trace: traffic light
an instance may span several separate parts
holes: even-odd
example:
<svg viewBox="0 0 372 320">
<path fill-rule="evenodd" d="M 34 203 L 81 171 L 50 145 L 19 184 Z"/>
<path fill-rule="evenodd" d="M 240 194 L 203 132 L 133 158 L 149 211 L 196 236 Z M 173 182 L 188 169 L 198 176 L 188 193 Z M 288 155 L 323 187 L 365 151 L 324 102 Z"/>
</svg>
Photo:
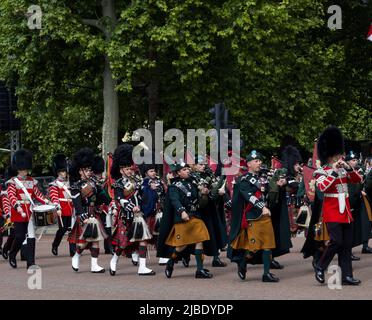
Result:
<svg viewBox="0 0 372 320">
<path fill-rule="evenodd" d="M 214 119 L 209 122 L 214 126 L 217 131 L 220 131 L 220 129 L 228 129 L 228 138 L 227 136 L 228 142 L 228 148 L 231 150 L 233 146 L 237 149 L 236 147 L 239 145 L 241 150 L 244 146 L 244 143 L 242 139 L 234 140 L 232 138 L 232 129 L 238 129 L 237 125 L 233 123 L 229 123 L 229 111 L 225 106 L 223 103 L 216 103 L 213 108 L 209 109 L 209 113 L 211 113 L 214 115 Z"/>
<path fill-rule="evenodd" d="M 19 120 L 15 118 L 14 111 L 16 111 L 16 105 L 17 103 L 14 91 L 16 90 L 12 86 L 9 90 L 5 85 L 5 84 L 0 82 L 0 131 L 11 131 L 20 129 L 20 124 Z"/>
<path fill-rule="evenodd" d="M 209 113 L 211 113 L 214 115 L 214 119 L 213 119 L 209 122 L 214 126 L 216 130 L 224 129 L 227 128 L 228 124 L 228 111 L 223 103 L 217 103 L 213 108 L 209 109 Z"/>
</svg>

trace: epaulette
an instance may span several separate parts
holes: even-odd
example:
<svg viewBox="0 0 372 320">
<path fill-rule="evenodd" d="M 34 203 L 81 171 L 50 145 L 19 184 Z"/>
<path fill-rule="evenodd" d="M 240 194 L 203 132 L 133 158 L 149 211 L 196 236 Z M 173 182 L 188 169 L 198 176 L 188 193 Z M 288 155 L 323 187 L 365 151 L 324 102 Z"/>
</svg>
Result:
<svg viewBox="0 0 372 320">
<path fill-rule="evenodd" d="M 315 177 L 317 175 L 328 175 L 327 171 L 323 169 L 323 167 L 319 168 L 313 172 L 313 177 Z"/>
</svg>

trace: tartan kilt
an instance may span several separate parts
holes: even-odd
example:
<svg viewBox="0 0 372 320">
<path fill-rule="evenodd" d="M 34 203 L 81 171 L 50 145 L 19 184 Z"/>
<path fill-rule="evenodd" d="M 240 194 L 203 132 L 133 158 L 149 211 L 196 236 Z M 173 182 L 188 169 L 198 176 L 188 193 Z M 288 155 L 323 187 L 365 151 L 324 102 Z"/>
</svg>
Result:
<svg viewBox="0 0 372 320">
<path fill-rule="evenodd" d="M 82 226 L 80 217 L 77 217 L 73 227 L 71 231 L 68 236 L 68 239 L 69 243 L 82 244 L 84 244 L 88 242 L 97 242 L 92 240 L 88 241 L 86 240 L 82 237 L 86 226 Z M 98 213 L 97 215 L 96 213 L 95 218 L 97 221 L 97 223 L 99 238 L 97 241 L 102 240 L 101 238 L 105 239 L 108 237 L 106 233 Z"/>
<path fill-rule="evenodd" d="M 71 231 L 68 236 L 68 242 L 71 243 L 77 244 L 81 243 L 85 243 L 85 240 L 80 239 L 80 238 L 83 233 L 83 229 L 80 222 L 80 217 L 77 217 L 73 227 Z"/>
<path fill-rule="evenodd" d="M 299 212 L 299 209 L 296 208 L 294 204 L 290 204 L 288 207 L 288 211 L 290 226 L 290 231 L 292 235 L 296 235 L 297 231 L 298 231 L 299 227 L 296 222 L 297 217 Z"/>
<path fill-rule="evenodd" d="M 112 239 L 111 241 L 112 245 L 120 249 L 124 249 L 123 255 L 127 256 L 129 255 L 137 249 L 138 245 L 138 243 L 132 242 L 130 242 L 130 238 L 128 237 L 129 231 L 131 227 L 131 223 L 127 223 L 127 225 L 124 223 L 122 219 L 118 219 L 117 224 L 112 235 Z"/>
<path fill-rule="evenodd" d="M 159 234 L 158 230 L 155 230 L 156 220 L 155 214 L 146 218 L 146 222 L 150 231 L 151 235 L 153 235 L 154 236 L 150 239 L 146 242 L 150 244 L 155 246 L 157 237 L 155 237 Z"/>
</svg>

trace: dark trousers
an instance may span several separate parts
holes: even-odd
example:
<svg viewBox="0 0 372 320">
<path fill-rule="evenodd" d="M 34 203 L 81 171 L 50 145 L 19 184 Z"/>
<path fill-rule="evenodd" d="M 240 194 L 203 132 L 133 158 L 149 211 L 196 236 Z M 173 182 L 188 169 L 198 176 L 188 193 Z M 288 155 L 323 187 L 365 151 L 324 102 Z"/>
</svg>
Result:
<svg viewBox="0 0 372 320">
<path fill-rule="evenodd" d="M 5 220 L 0 214 L 0 227 L 3 227 L 5 222 Z M 4 233 L 0 232 L 0 249 L 1 249 L 3 242 L 3 234 Z"/>
<path fill-rule="evenodd" d="M 11 258 L 15 258 L 18 252 L 21 248 L 24 241 L 25 240 L 28 229 L 28 222 L 14 222 L 14 241 L 13 241 L 10 249 L 9 256 Z"/>
<path fill-rule="evenodd" d="M 60 244 L 63 238 L 63 237 L 71 226 L 71 216 L 62 216 L 60 220 L 60 218 L 57 219 L 58 221 L 59 228 L 56 233 L 52 246 L 53 247 L 59 247 Z M 63 225 L 63 227 L 61 223 L 61 219 L 62 219 Z"/>
<path fill-rule="evenodd" d="M 327 269 L 332 260 L 337 253 L 338 255 L 338 265 L 340 266 L 342 273 L 342 278 L 353 275 L 352 270 L 352 264 L 351 255 L 353 236 L 353 228 L 351 223 L 338 223 L 333 222 L 329 223 L 326 223 L 327 229 L 330 237 L 330 241 L 319 261 L 319 265 L 323 270 Z"/>
<path fill-rule="evenodd" d="M 12 244 L 15 238 L 15 230 L 16 229 L 12 228 L 9 230 L 9 234 L 6 242 L 5 243 L 3 247 L 3 251 L 7 253 L 9 251 L 10 251 Z"/>
</svg>

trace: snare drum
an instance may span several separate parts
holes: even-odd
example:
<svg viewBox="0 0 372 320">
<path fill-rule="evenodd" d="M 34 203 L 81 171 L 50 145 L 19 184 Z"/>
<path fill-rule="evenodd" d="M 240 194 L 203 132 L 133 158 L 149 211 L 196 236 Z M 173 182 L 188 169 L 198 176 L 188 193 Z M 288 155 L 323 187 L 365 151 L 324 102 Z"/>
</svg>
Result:
<svg viewBox="0 0 372 320">
<path fill-rule="evenodd" d="M 33 210 L 35 225 L 38 226 L 46 226 L 55 224 L 54 212 L 56 211 L 56 207 L 52 205 L 40 205 L 33 207 L 32 212 Z"/>
</svg>

